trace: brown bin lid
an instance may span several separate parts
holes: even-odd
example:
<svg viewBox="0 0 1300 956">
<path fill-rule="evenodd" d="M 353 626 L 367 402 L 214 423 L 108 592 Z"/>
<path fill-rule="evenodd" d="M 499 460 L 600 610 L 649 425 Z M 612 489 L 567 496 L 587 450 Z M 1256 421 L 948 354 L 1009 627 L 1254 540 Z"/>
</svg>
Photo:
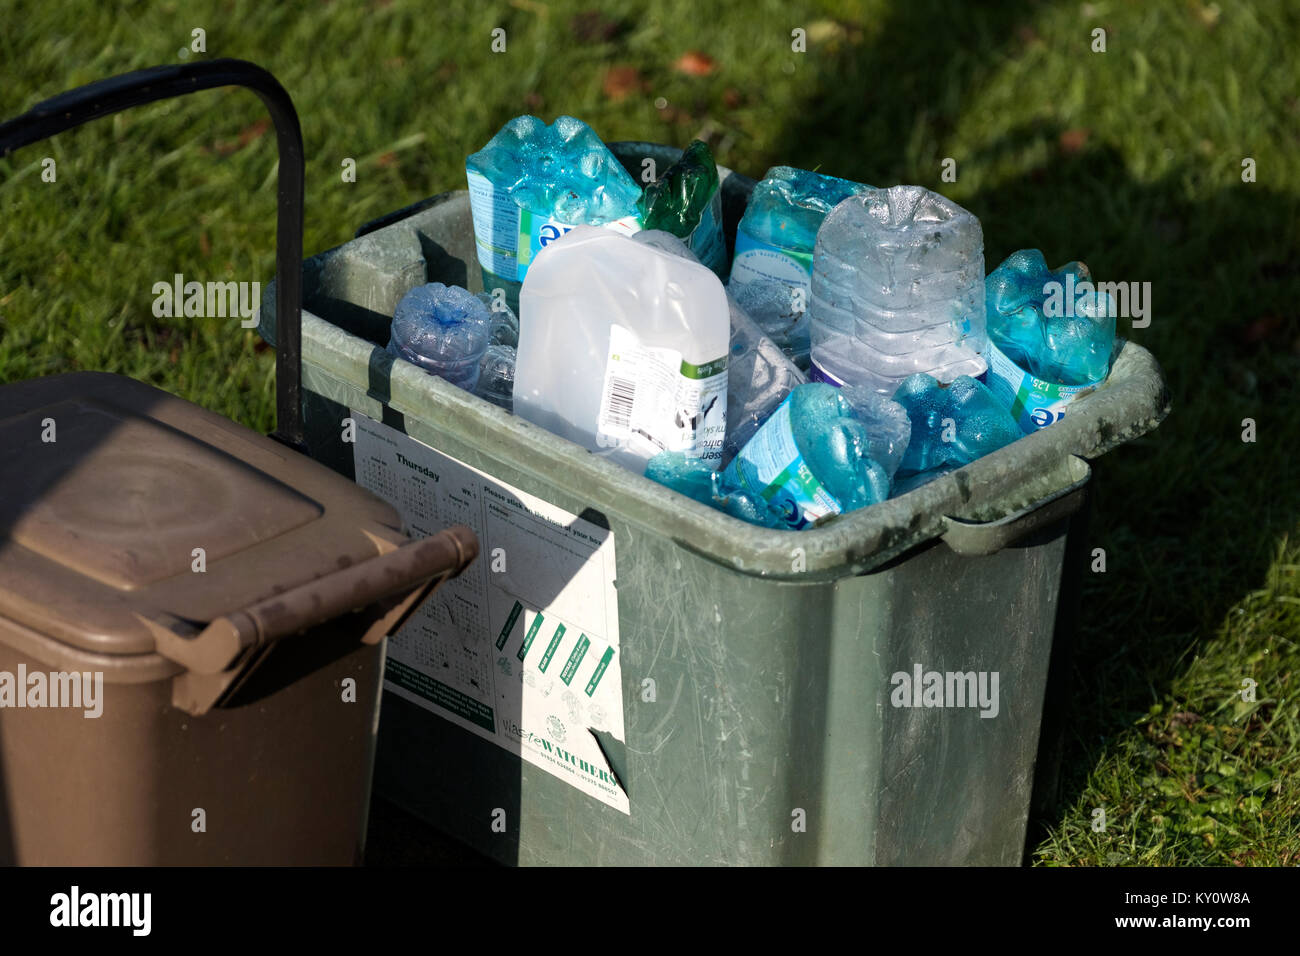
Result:
<svg viewBox="0 0 1300 956">
<path fill-rule="evenodd" d="M 100 373 L 75 373 L 0 387 L 0 582 L 0 617 L 78 648 L 105 654 L 141 654 L 154 650 L 154 637 L 137 615 L 153 618 L 160 612 L 190 621 L 206 622 L 375 555 L 405 540 L 396 511 L 370 493 L 305 456 L 219 416 L 132 379 Z M 206 571 L 193 570 L 201 547 Z"/>
</svg>

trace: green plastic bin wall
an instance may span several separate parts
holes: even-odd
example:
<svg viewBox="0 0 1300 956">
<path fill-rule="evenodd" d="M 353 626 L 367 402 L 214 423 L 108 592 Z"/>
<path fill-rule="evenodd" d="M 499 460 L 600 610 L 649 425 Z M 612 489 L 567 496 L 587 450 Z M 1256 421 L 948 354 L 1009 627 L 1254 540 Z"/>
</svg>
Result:
<svg viewBox="0 0 1300 956">
<path fill-rule="evenodd" d="M 529 494 L 613 530 L 625 740 L 601 742 L 628 798 L 627 815 L 393 693 L 384 694 L 376 775 L 377 791 L 492 858 L 518 864 L 1017 864 L 1021 863 L 1072 515 L 1075 558 L 1081 550 L 1080 508 L 1090 474 L 1089 461 L 1157 426 L 1169 409 L 1160 369 L 1146 349 L 1124 343 L 1106 385 L 1073 406 L 1062 421 L 901 497 L 799 533 L 757 528 L 695 503 L 385 354 L 389 320 L 400 296 L 417 283 L 440 281 L 481 289 L 467 192 L 457 190 L 388 217 L 388 223 L 304 264 L 303 373 L 310 454 L 354 479 L 353 453 L 341 423 L 355 409 Z M 901 707 L 895 673 L 913 674 L 922 671 L 998 674 L 998 708 Z M 753 182 L 722 169 L 729 242 Z M 679 151 L 631 142 L 614 148 L 634 176 L 646 154 L 665 166 Z M 265 294 L 260 333 L 274 343 L 274 291 Z"/>
</svg>

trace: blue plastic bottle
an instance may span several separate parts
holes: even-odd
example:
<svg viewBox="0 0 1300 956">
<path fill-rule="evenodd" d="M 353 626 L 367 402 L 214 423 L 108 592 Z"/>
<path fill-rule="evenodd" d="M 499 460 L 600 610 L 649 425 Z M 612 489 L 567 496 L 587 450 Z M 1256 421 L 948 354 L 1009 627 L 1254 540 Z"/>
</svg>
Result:
<svg viewBox="0 0 1300 956">
<path fill-rule="evenodd" d="M 517 310 L 519 291 L 529 264 L 541 249 L 576 225 L 584 224 L 610 227 L 628 235 L 642 228 L 637 206 L 642 190 L 591 128 L 576 118 L 561 115 L 550 127 L 535 116 L 520 116 L 508 122 L 481 150 L 467 157 L 466 167 L 477 250 L 486 289 L 503 288 L 510 307 Z"/>
<path fill-rule="evenodd" d="M 391 327 L 388 351 L 468 391 L 474 391 L 479 379 L 481 360 L 489 345 L 495 324 L 494 317 L 482 300 L 461 287 L 432 283 L 411 289 L 397 305 Z"/>
<path fill-rule="evenodd" d="M 771 167 L 753 190 L 737 231 L 731 278 L 732 283 L 741 284 L 762 278 L 781 281 L 793 288 L 802 288 L 807 293 L 811 283 L 813 253 L 818 230 L 827 214 L 843 199 L 870 188 L 863 184 L 786 166 Z"/>
<path fill-rule="evenodd" d="M 985 283 L 986 309 L 989 335 L 1004 353 L 1035 375 L 1063 385 L 1082 385 L 1096 383 L 1106 377 L 1115 334 L 1115 307 L 1107 293 L 1098 291 L 1085 264 L 1075 261 L 1050 271 L 1040 250 L 1030 248 L 1013 253 L 990 274 Z"/>
<path fill-rule="evenodd" d="M 986 386 L 969 376 L 959 376 L 946 387 L 927 374 L 915 374 L 904 380 L 893 399 L 905 409 L 911 423 L 911 435 L 899 471 L 900 475 L 928 472 L 934 469 L 967 464 L 1022 437 L 1023 433 L 1009 412 Z"/>
<path fill-rule="evenodd" d="M 911 429 L 905 411 L 894 402 L 864 390 L 838 389 L 820 382 L 797 386 L 719 476 L 723 493 L 733 489 L 764 500 L 782 527 L 794 529 L 807 527 L 821 518 L 858 509 L 887 499 L 892 477 L 905 452 Z"/>
<path fill-rule="evenodd" d="M 1113 298 L 1094 284 L 1086 264 L 1076 261 L 1050 271 L 1043 255 L 1037 248 L 1016 251 L 990 273 L 985 282 L 986 313 L 989 338 L 989 387 L 1008 406 L 1024 431 L 1032 432 L 1062 419 L 1073 401 L 1090 391 L 1107 377 L 1115 339 L 1117 314 Z"/>
</svg>

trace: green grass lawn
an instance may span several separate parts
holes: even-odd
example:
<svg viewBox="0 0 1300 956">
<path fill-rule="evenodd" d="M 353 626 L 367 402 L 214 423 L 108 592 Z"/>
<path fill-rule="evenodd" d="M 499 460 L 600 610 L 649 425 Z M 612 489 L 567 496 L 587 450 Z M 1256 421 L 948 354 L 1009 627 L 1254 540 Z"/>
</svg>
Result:
<svg viewBox="0 0 1300 956">
<path fill-rule="evenodd" d="M 463 159 L 515 114 L 578 115 L 609 140 L 710 141 L 719 162 L 752 176 L 782 162 L 880 185 L 908 182 L 939 188 L 982 218 L 989 269 L 1016 248 L 1039 246 L 1051 265 L 1083 258 L 1100 279 L 1152 282 L 1155 311 L 1149 328 L 1122 331 L 1160 358 L 1175 408 L 1159 430 L 1098 462 L 1090 546 L 1106 549 L 1106 573 L 1089 574 L 1083 598 L 1061 798 L 1038 834 L 1034 859 L 1048 865 L 1299 865 L 1300 482 L 1297 478 L 1300 250 L 1300 8 L 1289 0 L 967 4 L 913 1 L 815 4 L 796 0 L 587 4 L 524 0 L 504 4 L 319 1 L 306 6 L 224 1 L 100 4 L 17 0 L 0 11 L 0 114 L 7 118 L 64 89 L 126 70 L 179 60 L 196 27 L 207 31 L 204 57 L 239 56 L 267 66 L 291 92 L 302 118 L 307 151 L 307 254 L 345 242 L 362 222 L 464 181 Z M 273 355 L 234 320 L 156 320 L 151 311 L 155 281 L 268 280 L 273 272 L 275 146 L 252 94 L 221 90 L 120 114 L 0 160 L 0 382 L 87 368 L 122 371 L 266 431 L 273 425 Z M 506 29 L 506 52 L 491 52 L 493 27 Z M 792 29 L 806 31 L 807 52 L 791 52 Z M 57 182 L 41 181 L 43 158 L 56 160 Z M 941 183 L 942 162 L 956 160 L 957 181 Z M 1255 160 L 1256 182 L 1242 182 L 1242 159 Z M 357 161 L 355 184 L 340 176 L 344 159 Z M 1105 29 L 1106 52 L 1092 52 L 1094 28 Z M 1242 442 L 1245 418 L 1255 421 L 1256 441 Z M 1244 678 L 1255 682 L 1254 702 L 1239 695 Z"/>
</svg>

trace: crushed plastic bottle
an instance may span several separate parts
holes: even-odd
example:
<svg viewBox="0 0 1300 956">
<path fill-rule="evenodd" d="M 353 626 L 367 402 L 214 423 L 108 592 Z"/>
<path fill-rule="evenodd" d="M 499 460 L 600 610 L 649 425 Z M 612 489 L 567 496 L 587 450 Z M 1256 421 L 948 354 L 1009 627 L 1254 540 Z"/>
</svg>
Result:
<svg viewBox="0 0 1300 956">
<path fill-rule="evenodd" d="M 762 425 L 796 387 L 807 383 L 807 378 L 772 340 L 750 318 L 733 297 L 729 295 L 731 339 L 728 367 L 728 408 L 727 431 L 723 448 L 722 465 L 728 464 L 753 437 Z"/>
<path fill-rule="evenodd" d="M 930 471 L 937 468 L 967 464 L 1022 437 L 1023 433 L 1008 411 L 984 384 L 968 376 L 960 376 L 946 387 L 929 375 L 917 374 L 904 380 L 893 399 L 904 408 L 911 424 L 910 439 L 899 469 L 899 476 Z"/>
<path fill-rule="evenodd" d="M 462 287 L 431 283 L 411 289 L 399 302 L 392 321 L 388 351 L 468 391 L 474 391 L 479 377 L 480 361 L 489 344 L 493 326 L 493 316 L 481 299 Z"/>
<path fill-rule="evenodd" d="M 806 296 L 811 284 L 814 247 L 818 231 L 825 217 L 841 200 L 870 188 L 863 184 L 786 166 L 777 166 L 769 169 L 753 190 L 738 227 L 730 281 L 737 285 L 763 278 L 782 282 L 791 288 L 802 288 Z"/>
<path fill-rule="evenodd" d="M 906 411 L 893 401 L 859 388 L 837 389 L 822 383 L 810 383 L 797 386 L 721 473 L 719 480 L 722 493 L 742 492 L 752 499 L 762 500 L 774 517 L 771 525 L 793 529 L 805 528 L 828 516 L 855 510 L 888 499 L 892 479 L 905 455 L 912 430 Z"/>
<path fill-rule="evenodd" d="M 728 362 L 727 425 L 721 464 L 726 465 L 795 387 L 806 382 L 806 376 L 787 358 L 783 352 L 751 319 L 733 295 L 727 294 L 730 328 L 730 344 Z M 682 240 L 662 230 L 645 230 L 632 238 L 636 241 L 694 261 L 699 261 Z"/>
<path fill-rule="evenodd" d="M 517 309 L 520 286 L 532 261 L 545 246 L 578 224 L 600 225 L 629 235 L 641 228 L 637 205 L 642 190 L 590 127 L 576 118 L 561 115 L 550 127 L 535 116 L 520 116 L 508 122 L 482 149 L 466 158 L 466 169 L 477 250 L 485 289 L 504 288 L 508 305 Z"/>
<path fill-rule="evenodd" d="M 484 291 L 476 294 L 476 298 L 483 302 L 492 314 L 493 318 L 490 340 L 490 344 L 516 347 L 518 342 L 519 323 L 516 314 L 505 302 L 503 297 L 499 298 L 490 291 Z"/>
<path fill-rule="evenodd" d="M 680 452 L 663 452 L 650 459 L 646 467 L 646 477 L 704 504 L 712 506 L 746 522 L 773 528 L 785 527 L 782 516 L 769 506 L 765 500 L 742 489 L 722 487 L 722 472 L 716 471 L 700 460 Z"/>
<path fill-rule="evenodd" d="M 717 276 L 696 261 L 600 228 L 579 226 L 547 247 L 529 270 L 522 289 L 514 410 L 518 415 L 641 474 L 647 461 L 661 450 L 683 451 L 714 466 L 720 461 L 727 414 L 727 359 L 730 331 L 725 290 Z"/>
<path fill-rule="evenodd" d="M 1040 249 L 1027 249 L 1014 252 L 987 277 L 985 294 L 989 337 L 1002 353 L 1030 373 L 1051 383 L 1069 386 L 1092 385 L 1106 379 L 1116 331 L 1116 307 L 1109 294 L 1096 289 L 1086 264 L 1075 261 L 1050 271 Z"/>
<path fill-rule="evenodd" d="M 836 384 L 857 384 L 891 396 L 909 375 L 927 373 L 946 383 L 962 375 L 982 375 L 988 365 L 981 354 L 986 348 L 982 230 L 975 216 L 938 194 L 917 186 L 898 186 L 887 189 L 871 189 L 842 201 L 825 219 L 817 236 L 811 302 L 812 344 L 810 379 Z"/>
<path fill-rule="evenodd" d="M 687 148 L 680 159 L 665 171 L 658 180 L 647 185 L 639 204 L 645 230 L 662 230 L 684 241 L 701 263 L 723 278 L 728 266 L 725 240 L 722 231 L 721 197 L 718 172 L 712 153 L 706 143 L 696 139 Z"/>
<path fill-rule="evenodd" d="M 760 278 L 747 282 L 729 284 L 729 291 L 739 305 L 767 337 L 771 339 L 800 371 L 806 372 L 809 367 L 810 337 L 810 323 L 807 308 L 798 306 L 798 298 L 786 283 L 764 278 Z"/>
<path fill-rule="evenodd" d="M 499 344 L 490 344 L 486 350 L 480 362 L 480 372 L 475 394 L 484 399 L 509 411 L 513 411 L 513 393 L 516 358 L 516 350 L 514 346 Z"/>
<path fill-rule="evenodd" d="M 962 465 L 950 463 L 924 472 L 914 473 L 905 473 L 901 471 L 896 475 L 891 490 L 891 499 L 899 497 L 940 477 L 958 469 Z"/>
</svg>

